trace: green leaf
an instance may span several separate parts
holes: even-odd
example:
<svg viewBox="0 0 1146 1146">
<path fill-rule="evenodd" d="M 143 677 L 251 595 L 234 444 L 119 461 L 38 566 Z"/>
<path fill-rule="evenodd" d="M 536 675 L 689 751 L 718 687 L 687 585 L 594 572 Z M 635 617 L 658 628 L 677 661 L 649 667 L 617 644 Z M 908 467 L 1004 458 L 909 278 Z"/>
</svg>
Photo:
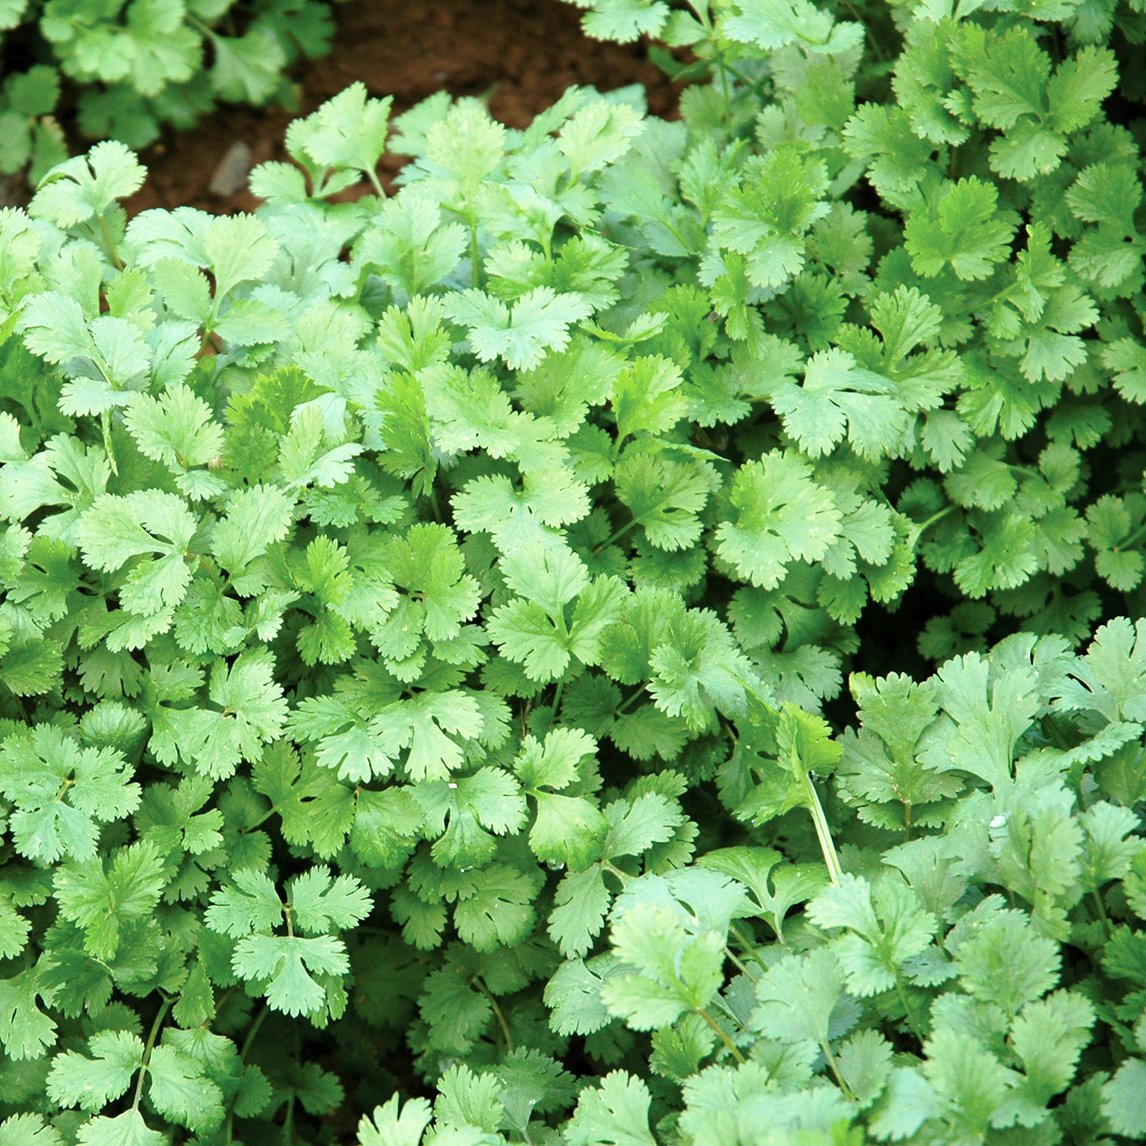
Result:
<svg viewBox="0 0 1146 1146">
<path fill-rule="evenodd" d="M 210 73 L 213 86 L 223 99 L 255 104 L 266 103 L 280 86 L 287 59 L 279 39 L 266 25 L 256 25 L 243 36 L 211 35 L 214 60 Z"/>
<path fill-rule="evenodd" d="M 0 980 L 0 1043 L 11 1058 L 18 1061 L 41 1058 L 47 1048 L 54 1044 L 56 1036 L 56 1022 L 40 1008 L 36 1000 L 40 990 L 35 973 L 30 969 Z"/>
<path fill-rule="evenodd" d="M 340 979 L 350 968 L 343 941 L 330 936 L 308 938 L 255 934 L 245 936 L 236 943 L 231 963 L 235 974 L 251 983 L 273 1009 L 289 1016 L 314 1015 L 327 1003 L 327 988 L 321 980 Z"/>
<path fill-rule="evenodd" d="M 309 116 L 293 121 L 288 130 L 286 140 L 288 150 L 313 173 L 347 169 L 372 175 L 386 146 L 387 127 L 392 101 L 391 97 L 369 99 L 364 83 L 356 82 L 325 102 Z"/>
<path fill-rule="evenodd" d="M 107 1104 L 125 1093 L 143 1062 L 144 1044 L 136 1035 L 123 1031 L 105 1031 L 92 1036 L 88 1043 L 90 1057 L 73 1051 L 62 1052 L 53 1059 L 47 1084 L 49 1096 L 62 1106 L 77 1106 L 89 1112 L 98 1112 Z"/>
<path fill-rule="evenodd" d="M 804 267 L 807 231 L 816 220 L 827 214 L 828 204 L 822 199 L 828 188 L 827 171 L 821 159 L 804 156 L 798 147 L 781 145 L 769 150 L 765 156 L 752 158 L 745 165 L 745 181 L 725 194 L 712 215 L 713 237 L 720 246 L 745 257 L 748 281 L 757 287 L 774 288 L 783 285 Z M 710 260 L 702 266 L 702 280 L 711 285 L 715 278 Z M 803 8 L 808 15 L 815 12 L 809 3 Z M 787 0 L 780 0 L 779 7 L 789 9 Z"/>
<path fill-rule="evenodd" d="M 592 304 L 580 294 L 558 291 L 541 285 L 523 294 L 510 306 L 477 288 L 471 288 L 454 296 L 446 303 L 445 312 L 450 319 L 467 329 L 470 347 L 481 362 L 488 362 L 500 358 L 512 370 L 528 370 L 537 366 L 548 350 L 562 351 L 569 345 L 570 327 L 592 314 Z"/>
<path fill-rule="evenodd" d="M 662 0 L 574 0 L 577 6 L 587 10 L 582 19 L 582 26 L 586 35 L 599 39 L 627 43 L 643 35 L 655 37 L 659 35 L 669 14 L 669 6 Z"/>
<path fill-rule="evenodd" d="M 502 864 L 492 864 L 482 869 L 474 878 L 470 889 L 461 893 L 453 915 L 459 936 L 478 952 L 492 951 L 499 947 L 512 947 L 523 940 L 531 931 L 535 916 L 532 905 L 540 883 L 540 873 L 526 873 Z"/>
<path fill-rule="evenodd" d="M 1146 1062 L 1137 1058 L 1127 1058 L 1113 1077 L 1104 1083 L 1102 1090 L 1102 1111 L 1116 1133 L 1133 1138 L 1146 1133 Z"/>
<path fill-rule="evenodd" d="M 958 279 L 969 281 L 981 280 L 991 274 L 995 265 L 1006 257 L 1016 224 L 1011 212 L 998 210 L 995 186 L 972 176 L 945 185 L 923 211 L 916 212 L 909 218 L 904 231 L 905 245 L 917 273 L 929 278 L 936 276 L 949 265 Z"/>
<path fill-rule="evenodd" d="M 785 428 L 805 452 L 813 456 L 826 455 L 846 435 L 859 456 L 872 458 L 897 452 L 908 431 L 909 420 L 890 380 L 878 374 L 858 368 L 852 356 L 843 351 L 830 350 L 816 353 L 807 363 L 803 386 L 783 382 L 771 390 L 770 401 L 783 420 Z"/>
<path fill-rule="evenodd" d="M 643 1080 L 617 1069 L 605 1075 L 598 1086 L 587 1088 L 581 1092 L 575 1112 L 565 1128 L 565 1137 L 570 1146 L 654 1146 L 655 1140 L 648 1127 L 648 1110 L 651 1100 L 649 1091 Z"/>
<path fill-rule="evenodd" d="M 566 958 L 586 954 L 602 929 L 612 898 L 599 865 L 593 864 L 580 871 L 569 871 L 563 876 L 554 896 L 554 906 L 549 915 L 548 932 Z"/>
<path fill-rule="evenodd" d="M 431 1105 L 425 1098 L 413 1098 L 403 1102 L 396 1093 L 385 1104 L 375 1107 L 372 1114 L 361 1116 L 357 1129 L 359 1146 L 419 1146 L 423 1133 L 433 1117 Z"/>
<path fill-rule="evenodd" d="M 113 1117 L 99 1117 L 82 1124 L 77 1135 L 77 1142 L 82 1146 L 163 1146 L 166 1137 L 161 1133 L 148 1128 L 141 1113 L 135 1108 Z"/>
<path fill-rule="evenodd" d="M 686 1012 L 705 1009 L 723 982 L 725 936 L 715 930 L 688 930 L 677 912 L 647 903 L 621 907 L 615 914 L 609 938 L 620 966 L 604 985 L 600 996 L 610 1012 L 623 1018 L 632 1029 L 651 1030 L 673 1024 Z"/>
<path fill-rule="evenodd" d="M 817 8 L 806 0 L 737 0 L 736 14 L 725 18 L 722 30 L 733 40 L 754 44 L 766 50 L 774 50 L 799 41 L 804 50 L 841 52 L 858 42 L 861 32 L 859 25 L 847 24 L 833 28 L 834 21 L 829 13 Z"/>
<path fill-rule="evenodd" d="M 19 853 L 35 861 L 51 865 L 65 855 L 77 860 L 89 860 L 95 857 L 100 825 L 124 818 L 140 805 L 140 785 L 129 778 L 133 771 L 122 754 L 110 748 L 80 747 L 75 740 L 51 725 L 36 725 L 33 729 L 7 737 L 0 746 L 0 791 L 14 805 L 9 824 Z"/>
<path fill-rule="evenodd" d="M 0 1122 L 0 1146 L 62 1146 L 64 1140 L 55 1128 L 45 1123 L 42 1116 L 37 1114 L 19 1114 Z"/>
<path fill-rule="evenodd" d="M 750 583 L 768 589 L 778 586 L 791 562 L 796 560 L 819 561 L 839 535 L 841 519 L 832 494 L 813 480 L 811 467 L 795 455 L 773 450 L 758 461 L 745 463 L 736 473 L 730 493 L 732 517 L 718 526 L 716 553 Z"/>
<path fill-rule="evenodd" d="M 204 1065 L 185 1052 L 168 1045 L 161 1045 L 153 1048 L 147 1066 L 148 1094 L 157 1111 L 165 1118 L 196 1131 L 207 1131 L 215 1128 L 224 1118 L 223 1094 L 218 1085 L 205 1075 Z"/>
<path fill-rule="evenodd" d="M 955 963 L 964 989 L 975 997 L 1000 1007 L 1004 1014 L 1016 1012 L 1023 1003 L 1040 998 L 1059 982 L 1060 958 L 1058 946 L 1053 940 L 1031 931 L 1029 916 L 1017 910 L 1000 909 L 998 896 L 985 900 L 971 918 L 964 920 L 959 943 L 954 949 Z M 977 930 L 972 930 L 972 917 L 979 925 Z"/>
<path fill-rule="evenodd" d="M 771 967 L 756 985 L 757 1006 L 752 1014 L 752 1027 L 767 1037 L 789 1043 L 809 1041 L 821 1046 L 828 1045 L 835 1010 L 843 998 L 844 971 L 832 950 L 821 947 L 804 954 L 790 955 Z"/>
<path fill-rule="evenodd" d="M 56 166 L 42 178 L 28 211 L 33 217 L 45 219 L 64 229 L 104 214 L 116 201 L 132 195 L 143 183 L 146 173 L 133 152 L 121 143 L 110 140 L 95 144 L 85 156 L 76 156 Z"/>
<path fill-rule="evenodd" d="M 164 860 L 154 843 L 144 840 L 116 850 L 109 860 L 98 857 L 81 863 L 75 861 L 57 866 L 53 878 L 54 892 L 61 915 L 83 929 L 85 950 L 96 959 L 110 961 L 119 952 L 124 930 L 149 917 L 158 903 L 166 881 Z"/>
</svg>

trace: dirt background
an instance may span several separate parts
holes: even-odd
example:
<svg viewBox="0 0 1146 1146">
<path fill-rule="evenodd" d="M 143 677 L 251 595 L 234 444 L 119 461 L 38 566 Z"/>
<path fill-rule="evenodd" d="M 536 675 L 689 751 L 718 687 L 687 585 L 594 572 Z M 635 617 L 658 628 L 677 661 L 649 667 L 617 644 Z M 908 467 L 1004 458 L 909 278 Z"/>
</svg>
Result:
<svg viewBox="0 0 1146 1146">
<path fill-rule="evenodd" d="M 393 95 L 395 115 L 443 88 L 456 96 L 489 96 L 491 114 L 509 126 L 522 127 L 573 84 L 592 85 L 603 91 L 637 82 L 646 86 L 650 111 L 662 116 L 671 113 L 677 98 L 671 83 L 645 57 L 644 44 L 606 44 L 586 38 L 580 30 L 580 11 L 560 0 L 352 0 L 335 6 L 336 35 L 329 56 L 300 65 L 295 72 L 300 105 L 296 113 L 279 109 L 223 108 L 186 132 L 168 134 L 140 155 L 150 174 L 144 188 L 125 205 L 131 214 L 150 207 L 190 206 L 220 214 L 253 209 L 258 202 L 245 188 L 221 193 L 210 189 L 228 162 L 243 167 L 286 157 L 282 142 L 287 125 L 297 115 L 305 115 L 354 81 L 363 81 L 372 96 Z M 385 156 L 380 171 L 385 181 L 401 167 L 401 157 Z"/>
</svg>

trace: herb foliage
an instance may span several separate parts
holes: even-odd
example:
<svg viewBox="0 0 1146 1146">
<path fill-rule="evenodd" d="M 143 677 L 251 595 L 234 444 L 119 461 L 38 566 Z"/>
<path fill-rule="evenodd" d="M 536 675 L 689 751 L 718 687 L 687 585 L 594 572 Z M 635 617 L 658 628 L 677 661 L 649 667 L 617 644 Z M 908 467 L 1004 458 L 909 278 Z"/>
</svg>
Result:
<svg viewBox="0 0 1146 1146">
<path fill-rule="evenodd" d="M 0 174 L 24 173 L 34 182 L 68 155 L 67 141 L 56 117 L 65 111 L 89 140 L 112 137 L 138 149 L 153 142 L 165 124 L 186 129 L 220 102 L 293 105 L 294 96 L 288 70 L 298 59 L 326 53 L 333 30 L 330 0 L 82 0 L 2 0 L 0 16 Z"/>
<path fill-rule="evenodd" d="M 594 0 L 582 3 L 590 33 L 689 48 L 680 121 L 649 119 L 637 91 L 571 90 L 523 132 L 502 127 L 474 100 L 435 96 L 396 119 L 388 146 L 409 159 L 394 197 L 330 198 L 376 171 L 391 109 L 356 85 L 289 130 L 290 162 L 256 169 L 257 214 L 218 220 L 187 208 L 126 218 L 118 203 L 144 176 L 130 150 L 110 141 L 49 171 L 28 211 L 0 211 L 0 684 L 0 791 L 5 826 L 0 908 L 0 1144 L 318 1143 L 356 1132 L 361 1146 L 438 1144 L 1093 1143 L 1146 1136 L 1146 842 L 1144 551 L 1142 161 L 1134 122 L 1141 12 L 1109 4 L 828 6 L 748 0 L 675 9 L 657 0 Z"/>
</svg>

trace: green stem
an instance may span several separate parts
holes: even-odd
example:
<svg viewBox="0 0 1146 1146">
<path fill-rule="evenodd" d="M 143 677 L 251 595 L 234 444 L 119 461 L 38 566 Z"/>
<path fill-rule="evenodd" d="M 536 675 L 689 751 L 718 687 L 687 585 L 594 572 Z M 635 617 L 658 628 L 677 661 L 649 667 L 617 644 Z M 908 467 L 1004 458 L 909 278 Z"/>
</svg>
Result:
<svg viewBox="0 0 1146 1146">
<path fill-rule="evenodd" d="M 480 976 L 476 976 L 472 981 L 479 987 L 489 1000 L 508 1054 L 512 1054 L 514 1046 L 507 1020 L 503 1011 L 498 1002 L 484 981 Z"/>
<path fill-rule="evenodd" d="M 856 1101 L 856 1096 L 843 1077 L 829 1044 L 825 1040 L 820 1046 L 832 1074 L 843 1093 L 851 1101 Z"/>
<path fill-rule="evenodd" d="M 472 284 L 476 289 L 480 284 L 480 260 L 478 238 L 478 229 L 476 221 L 471 221 L 469 226 L 470 234 L 470 247 L 472 280 Z"/>
<path fill-rule="evenodd" d="M 152 1052 L 167 1014 L 173 1002 L 173 998 L 165 998 L 159 1009 L 153 1022 L 145 1044 L 141 1066 L 138 1073 L 132 1101 L 132 1110 L 138 1110 L 142 1095 L 143 1087 Z"/>
<path fill-rule="evenodd" d="M 592 553 L 595 555 L 599 554 L 602 550 L 618 540 L 634 528 L 639 523 L 635 517 L 627 523 L 616 530 L 607 538 L 593 548 Z"/>
<path fill-rule="evenodd" d="M 933 524 L 945 517 L 957 508 L 953 505 L 949 505 L 932 515 L 923 522 L 915 526 L 911 540 L 911 547 L 914 548 L 922 534 Z"/>
<path fill-rule="evenodd" d="M 1141 526 L 1116 546 L 1112 548 L 1114 552 L 1127 549 L 1135 544 L 1146 535 L 1146 521 Z"/>
<path fill-rule="evenodd" d="M 747 1061 L 722 1028 L 705 1008 L 699 1008 L 696 1013 L 707 1023 L 737 1062 L 742 1065 Z"/>
<path fill-rule="evenodd" d="M 759 981 L 757 976 L 751 971 L 743 961 L 738 958 L 731 948 L 726 945 L 724 949 L 725 956 L 738 968 L 738 970 L 748 978 L 755 984 Z"/>
<path fill-rule="evenodd" d="M 1112 929 L 1109 917 L 1107 913 L 1099 891 L 1096 889 L 1090 893 L 1097 910 L 1097 915 L 1103 926 L 1105 936 L 1109 940 L 1112 935 Z"/>
<path fill-rule="evenodd" d="M 850 0 L 842 0 L 842 6 L 851 14 L 855 21 L 865 29 L 865 38 L 878 60 L 882 63 L 888 61 L 888 55 L 874 35 L 870 26 L 870 19 L 866 19 Z"/>
<path fill-rule="evenodd" d="M 386 199 L 385 192 L 377 176 L 376 172 L 372 169 L 367 169 L 366 173 L 379 199 Z"/>
<path fill-rule="evenodd" d="M 635 702 L 643 696 L 646 691 L 646 686 L 643 685 L 638 688 L 618 706 L 615 712 L 615 716 L 622 715 L 630 709 Z"/>
<path fill-rule="evenodd" d="M 108 255 L 116 269 L 123 270 L 124 264 L 117 251 L 115 242 L 107 225 L 106 218 L 101 214 L 98 218 L 99 231 L 105 245 Z"/>
<path fill-rule="evenodd" d="M 268 1004 L 264 1003 L 249 1028 L 240 1051 L 240 1061 L 245 1062 L 252 1045 L 269 1012 Z"/>
<path fill-rule="evenodd" d="M 841 883 L 842 870 L 823 808 L 809 773 L 805 773 L 805 779 L 808 795 L 808 806 L 832 884 L 837 886 Z"/>
<path fill-rule="evenodd" d="M 104 410 L 100 415 L 100 421 L 103 444 L 107 458 L 109 467 L 113 475 L 118 475 L 118 467 L 116 461 L 114 447 L 111 436 L 110 411 Z"/>
<path fill-rule="evenodd" d="M 739 930 L 735 925 L 730 925 L 730 932 L 742 946 L 748 955 L 760 968 L 765 973 L 769 970 L 768 966 L 761 958 L 754 943 Z M 779 942 L 783 942 L 782 937 Z"/>
<path fill-rule="evenodd" d="M 909 1003 L 900 976 L 896 973 L 896 989 L 900 1002 L 903 1007 L 906 1021 L 913 1034 L 920 1044 L 924 1041 L 922 1032 Z"/>
</svg>

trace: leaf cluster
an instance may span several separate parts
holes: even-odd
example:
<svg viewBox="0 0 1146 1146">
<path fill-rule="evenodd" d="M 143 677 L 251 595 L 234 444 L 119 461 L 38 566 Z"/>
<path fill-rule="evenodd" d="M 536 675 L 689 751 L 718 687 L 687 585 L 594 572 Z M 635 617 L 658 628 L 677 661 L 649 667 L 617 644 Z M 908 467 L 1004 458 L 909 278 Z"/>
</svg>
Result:
<svg viewBox="0 0 1146 1146">
<path fill-rule="evenodd" d="M 143 178 L 133 152 L 111 141 L 49 170 L 28 210 L 0 211 L 0 1144 L 325 1141 L 356 1123 L 361 1145 L 526 1142 L 552 1146 L 1136 1141 L 1144 1136 L 1146 685 L 1142 165 L 1129 72 L 1140 13 L 1074 5 L 817 5 L 759 0 L 673 6 L 649 0 L 584 0 L 588 30 L 620 39 L 658 35 L 685 82 L 679 120 L 649 118 L 640 91 L 573 88 L 524 130 L 506 129 L 477 100 L 437 95 L 398 116 L 356 84 L 288 130 L 288 160 L 255 169 L 256 213 L 220 219 L 186 208 L 125 217 L 119 203 Z M 408 158 L 395 193 L 342 201 L 388 148 Z"/>
<path fill-rule="evenodd" d="M 69 143 L 56 117 L 65 108 L 86 140 L 114 139 L 138 149 L 152 143 L 165 125 L 185 129 L 221 102 L 254 104 L 291 103 L 288 69 L 300 59 L 326 53 L 334 26 L 328 0 L 196 0 L 8 0 L 0 6 L 0 175 L 23 174 L 33 185 L 69 155 Z"/>
</svg>

